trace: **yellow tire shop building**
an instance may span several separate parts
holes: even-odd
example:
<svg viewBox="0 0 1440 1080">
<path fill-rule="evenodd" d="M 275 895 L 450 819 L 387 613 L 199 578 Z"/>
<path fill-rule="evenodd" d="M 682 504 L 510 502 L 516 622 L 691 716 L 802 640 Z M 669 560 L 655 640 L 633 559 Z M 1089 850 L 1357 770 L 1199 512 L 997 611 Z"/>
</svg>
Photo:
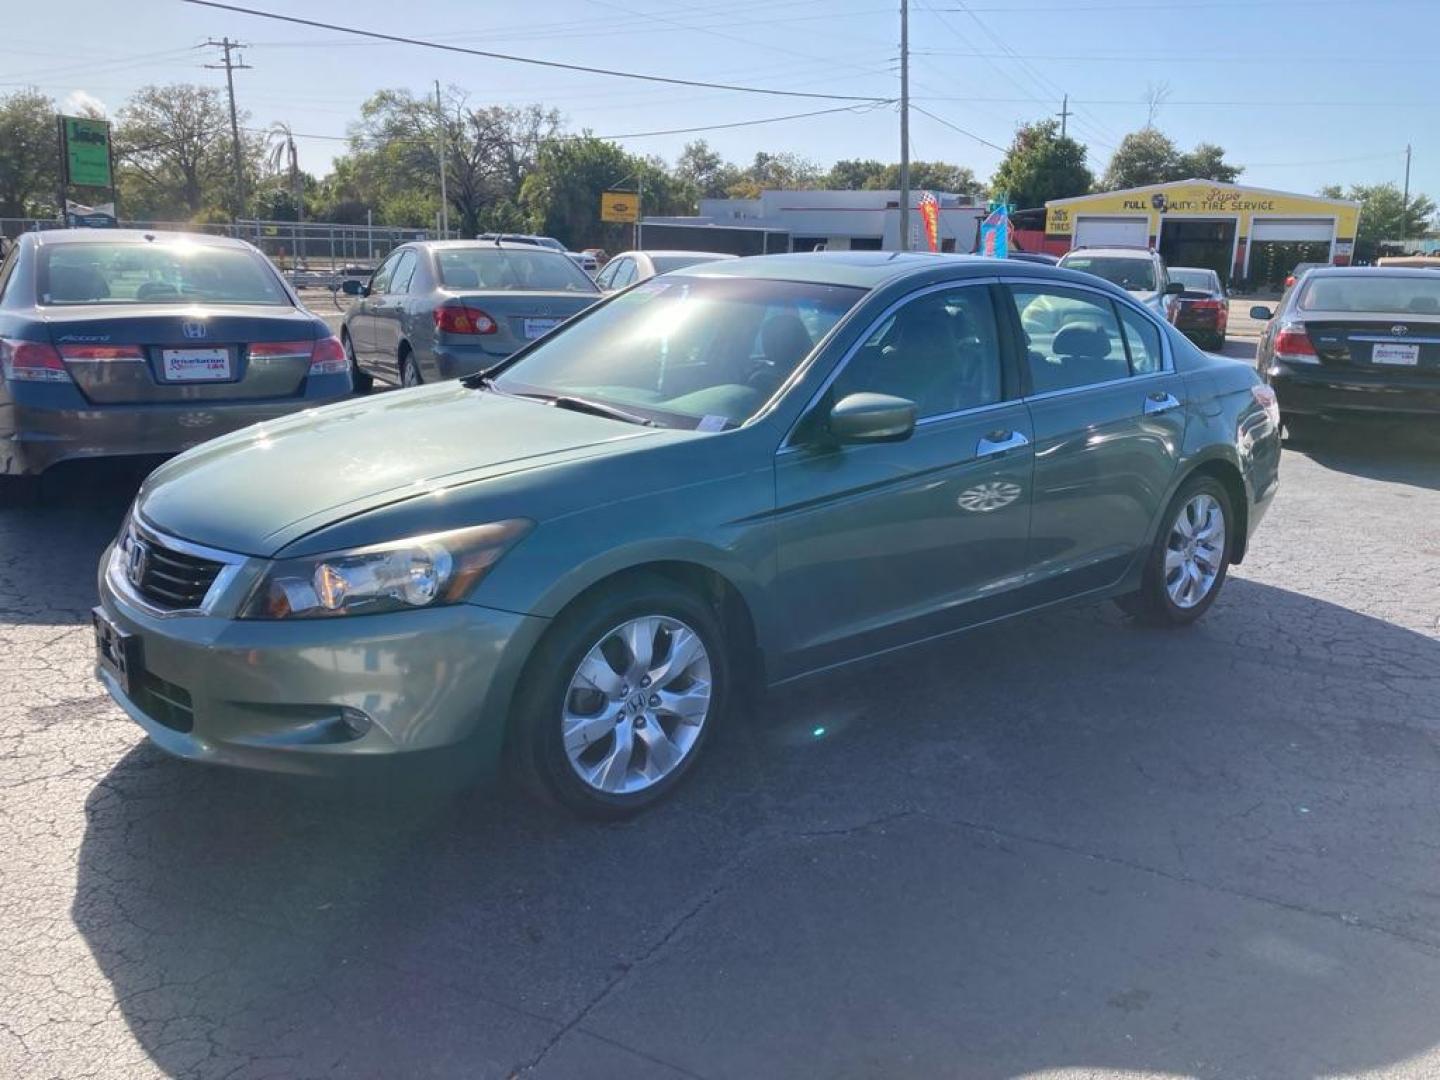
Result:
<svg viewBox="0 0 1440 1080">
<path fill-rule="evenodd" d="M 1126 246 L 1156 248 L 1169 265 L 1207 267 L 1216 270 L 1224 280 L 1260 286 L 1280 284 L 1297 262 L 1348 264 L 1353 252 L 1360 208 L 1355 202 L 1200 180 L 1187 180 L 1050 201 L 1045 206 L 1045 250 L 1057 252 L 1079 247 Z"/>
</svg>

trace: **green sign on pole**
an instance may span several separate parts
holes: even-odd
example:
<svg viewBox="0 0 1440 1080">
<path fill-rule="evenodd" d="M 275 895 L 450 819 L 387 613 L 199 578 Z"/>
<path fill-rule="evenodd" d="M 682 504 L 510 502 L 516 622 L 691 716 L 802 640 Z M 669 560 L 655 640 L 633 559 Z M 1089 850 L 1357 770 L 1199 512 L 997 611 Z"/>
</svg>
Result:
<svg viewBox="0 0 1440 1080">
<path fill-rule="evenodd" d="M 106 188 L 112 187 L 110 140 L 110 125 L 108 121 L 87 118 L 59 116 L 66 183 L 73 185 Z"/>
</svg>

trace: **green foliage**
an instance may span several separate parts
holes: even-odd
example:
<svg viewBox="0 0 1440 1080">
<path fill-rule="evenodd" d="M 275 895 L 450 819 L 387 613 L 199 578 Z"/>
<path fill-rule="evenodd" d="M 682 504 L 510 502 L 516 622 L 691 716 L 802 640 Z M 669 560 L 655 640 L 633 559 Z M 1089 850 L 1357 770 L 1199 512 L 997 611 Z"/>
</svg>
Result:
<svg viewBox="0 0 1440 1080">
<path fill-rule="evenodd" d="M 1392 183 L 1371 185 L 1353 185 L 1343 192 L 1337 184 L 1320 189 L 1319 194 L 1327 198 L 1343 198 L 1361 203 L 1356 241 L 1355 260 L 1368 263 L 1380 254 L 1379 247 L 1383 241 L 1401 241 L 1420 237 L 1427 232 L 1436 213 L 1436 203 L 1425 194 L 1412 194 L 1407 207 L 1402 190 Z"/>
<path fill-rule="evenodd" d="M 612 251 L 628 248 L 629 226 L 599 221 L 601 197 L 606 189 L 632 186 L 635 161 L 616 144 L 587 134 L 577 138 L 551 141 L 542 146 L 533 169 L 529 172 L 521 188 L 520 201 L 532 230 L 558 239 L 575 249 L 594 245 Z"/>
<path fill-rule="evenodd" d="M 690 186 L 695 198 L 717 198 L 724 197 L 728 188 L 740 180 L 740 172 L 736 167 L 726 162 L 720 154 L 711 149 L 706 141 L 702 139 L 687 143 L 676 161 L 674 172 L 677 179 Z"/>
<path fill-rule="evenodd" d="M 758 198 L 762 190 L 793 190 L 818 187 L 821 181 L 821 171 L 815 163 L 789 152 L 774 154 L 761 151 L 756 153 L 752 162 L 727 189 L 727 195 L 736 198 Z"/>
<path fill-rule="evenodd" d="M 1244 169 L 1224 162 L 1224 150 L 1216 144 L 1200 143 L 1189 153 L 1180 152 L 1173 141 L 1155 128 L 1148 127 L 1124 137 L 1112 157 L 1101 185 L 1103 190 L 1118 190 L 1195 178 L 1225 183 L 1234 183 Z"/>
<path fill-rule="evenodd" d="M 24 89 L 0 98 L 0 216 L 49 216 L 57 213 L 56 198 L 60 183 L 60 169 L 54 101 L 35 89 Z"/>
<path fill-rule="evenodd" d="M 1047 120 L 1021 126 L 1016 132 L 1010 147 L 991 181 L 992 193 L 1003 194 L 1015 208 L 1042 207 L 1047 201 L 1088 193 L 1094 185 L 1094 177 L 1086 163 L 1086 148 L 1075 140 L 1061 135 L 1057 121 Z"/>
</svg>

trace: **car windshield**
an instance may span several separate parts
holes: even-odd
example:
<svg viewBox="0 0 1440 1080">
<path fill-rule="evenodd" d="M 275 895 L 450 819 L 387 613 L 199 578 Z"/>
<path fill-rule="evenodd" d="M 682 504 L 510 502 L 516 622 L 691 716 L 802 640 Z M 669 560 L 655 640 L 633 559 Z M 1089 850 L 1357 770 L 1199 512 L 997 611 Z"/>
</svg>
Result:
<svg viewBox="0 0 1440 1080">
<path fill-rule="evenodd" d="M 656 275 L 693 265 L 717 260 L 718 256 L 706 254 L 675 254 L 671 255 L 652 255 L 651 260 L 655 268 Z"/>
<path fill-rule="evenodd" d="M 1154 264 L 1151 259 L 1104 256 L 1076 256 L 1065 259 L 1062 264 L 1065 268 L 1089 273 L 1098 276 L 1129 291 L 1155 291 L 1157 287 Z"/>
<path fill-rule="evenodd" d="M 190 303 L 288 305 L 292 302 L 269 265 L 247 250 L 182 241 L 134 242 L 113 241 L 73 242 L 42 246 L 39 252 L 37 294 L 41 305 Z"/>
<path fill-rule="evenodd" d="M 665 426 L 718 430 L 740 424 L 755 414 L 833 326 L 865 293 L 860 288 L 739 278 L 678 278 L 652 280 L 630 290 L 539 343 L 494 380 L 496 390 L 517 394 L 576 397 L 613 405 Z"/>
<path fill-rule="evenodd" d="M 1201 269 L 1179 268 L 1172 267 L 1169 271 L 1169 275 L 1172 280 L 1180 282 L 1187 290 L 1206 291 L 1214 291 L 1218 289 L 1218 280 L 1213 271 Z"/>
<path fill-rule="evenodd" d="M 1422 277 L 1411 274 L 1392 274 L 1379 270 L 1346 275 L 1310 274 L 1304 279 L 1297 306 L 1303 310 L 1362 312 L 1408 312 L 1430 315 L 1440 315 L 1440 279 Z"/>
<path fill-rule="evenodd" d="M 565 291 L 593 293 L 598 291 L 592 279 L 570 259 L 562 254 L 539 250 L 509 249 L 497 247 L 456 248 L 436 251 L 441 282 L 446 288 L 512 291 Z"/>
</svg>

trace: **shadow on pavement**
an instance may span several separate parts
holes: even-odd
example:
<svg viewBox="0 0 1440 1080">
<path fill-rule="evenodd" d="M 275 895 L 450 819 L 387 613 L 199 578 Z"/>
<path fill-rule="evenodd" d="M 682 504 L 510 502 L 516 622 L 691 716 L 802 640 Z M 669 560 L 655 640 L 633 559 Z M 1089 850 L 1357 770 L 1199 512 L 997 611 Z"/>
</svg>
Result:
<svg viewBox="0 0 1440 1080">
<path fill-rule="evenodd" d="M 1287 440 L 1286 449 L 1300 452 L 1327 468 L 1371 479 L 1440 490 L 1440 417 L 1420 417 L 1359 418 L 1326 422 L 1306 429 L 1303 440 Z"/>
<path fill-rule="evenodd" d="M 89 795 L 73 915 L 140 1046 L 170 1075 L 508 1076 L 532 1062 L 541 1076 L 1010 1076 L 1045 1069 L 1125 1068 L 1187 1075 L 1295 1077 L 1378 1068 L 1426 1051 L 1440 1039 L 1440 874 L 1434 855 L 1440 642 L 1340 607 L 1236 577 L 1202 625 L 1177 634 L 1140 630 L 1104 606 L 1021 620 L 773 692 L 758 716 L 733 722 L 691 784 L 663 807 L 627 825 L 585 825 L 498 794 L 398 773 L 387 782 L 332 784 L 196 769 L 137 744 Z"/>
</svg>

